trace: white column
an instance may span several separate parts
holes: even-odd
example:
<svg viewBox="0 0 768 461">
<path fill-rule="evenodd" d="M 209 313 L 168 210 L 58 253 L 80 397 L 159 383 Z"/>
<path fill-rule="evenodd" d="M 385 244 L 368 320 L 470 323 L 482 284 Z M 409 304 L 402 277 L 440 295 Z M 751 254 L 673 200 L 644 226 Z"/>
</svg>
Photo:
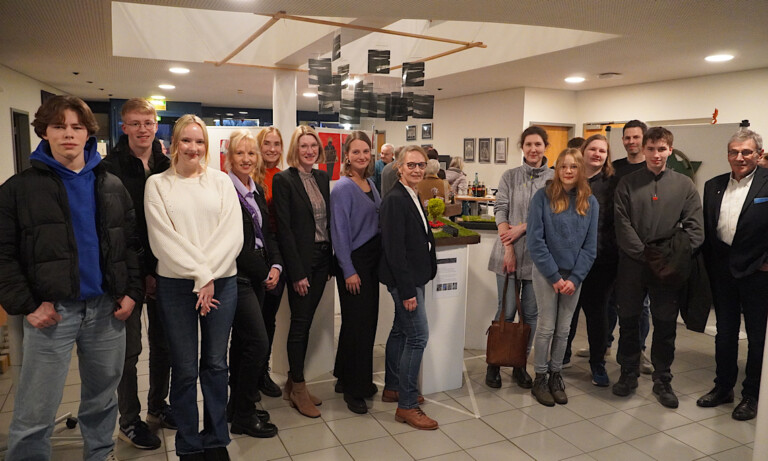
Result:
<svg viewBox="0 0 768 461">
<path fill-rule="evenodd" d="M 290 138 L 296 126 L 296 101 L 297 97 L 296 82 L 296 73 L 289 71 L 275 71 L 273 87 L 273 125 L 279 129 L 284 137 L 283 141 L 285 145 L 283 149 L 284 155 L 287 153 L 287 149 L 290 142 Z"/>
</svg>

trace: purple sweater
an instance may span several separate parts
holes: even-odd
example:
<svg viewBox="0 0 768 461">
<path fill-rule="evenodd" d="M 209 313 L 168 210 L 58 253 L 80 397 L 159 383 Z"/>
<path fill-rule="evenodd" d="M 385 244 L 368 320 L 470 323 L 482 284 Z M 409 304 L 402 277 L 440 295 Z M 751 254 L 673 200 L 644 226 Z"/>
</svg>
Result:
<svg viewBox="0 0 768 461">
<path fill-rule="evenodd" d="M 345 279 L 356 273 L 351 257 L 352 251 L 360 247 L 380 232 L 379 219 L 379 210 L 381 203 L 381 199 L 375 185 L 371 179 L 367 179 L 374 196 L 373 202 L 360 188 L 356 183 L 346 176 L 342 176 L 334 186 L 330 196 L 331 206 L 331 237 L 333 248 Z"/>
</svg>

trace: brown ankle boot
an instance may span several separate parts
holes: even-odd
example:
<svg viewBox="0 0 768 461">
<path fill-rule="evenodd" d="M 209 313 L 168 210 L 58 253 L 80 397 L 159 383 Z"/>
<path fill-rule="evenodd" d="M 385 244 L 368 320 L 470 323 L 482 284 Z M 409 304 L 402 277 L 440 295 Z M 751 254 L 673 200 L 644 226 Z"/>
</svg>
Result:
<svg viewBox="0 0 768 461">
<path fill-rule="evenodd" d="M 289 396 L 294 383 L 289 375 L 285 384 L 283 394 L 283 400 L 290 400 Z M 307 390 L 310 399 L 315 406 L 319 406 L 322 405 L 322 400 L 312 394 Z"/>
<path fill-rule="evenodd" d="M 417 429 L 424 430 L 434 430 L 438 428 L 438 422 L 430 418 L 418 407 L 412 409 L 407 409 L 397 408 L 395 416 L 395 420 L 398 422 L 406 423 Z"/>
<path fill-rule="evenodd" d="M 322 415 L 311 400 L 306 388 L 306 382 L 294 382 L 292 385 L 291 391 L 289 396 L 291 405 L 297 409 L 302 415 L 312 418 L 316 418 Z"/>
</svg>

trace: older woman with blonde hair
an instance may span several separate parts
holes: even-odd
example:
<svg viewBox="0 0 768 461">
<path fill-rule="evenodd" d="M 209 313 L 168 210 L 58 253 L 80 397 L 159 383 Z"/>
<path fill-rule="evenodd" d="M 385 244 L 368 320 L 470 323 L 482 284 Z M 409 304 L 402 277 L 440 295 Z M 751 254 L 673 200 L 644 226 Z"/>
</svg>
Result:
<svg viewBox="0 0 768 461">
<path fill-rule="evenodd" d="M 336 279 L 340 299 L 342 320 L 334 373 L 338 379 L 336 390 L 344 393 L 344 399 L 350 411 L 361 414 L 368 412 L 365 399 L 378 392 L 372 381 L 373 369 L 373 349 L 377 326 L 379 290 L 378 267 L 380 256 L 380 237 L 379 214 L 381 199 L 372 177 L 374 161 L 371 151 L 371 140 L 364 131 L 354 131 L 347 138 L 344 145 L 344 162 L 342 166 L 342 176 L 331 193 L 332 214 L 331 227 L 333 245 L 342 275 Z"/>
<path fill-rule="evenodd" d="M 463 170 L 464 166 L 464 162 L 462 158 L 458 156 L 454 156 L 451 160 L 449 167 L 446 171 L 446 179 L 449 184 L 451 193 L 455 196 L 458 195 L 467 195 L 468 182 L 466 173 Z"/>
<path fill-rule="evenodd" d="M 277 236 L 287 275 L 289 303 L 291 310 L 291 320 L 287 341 L 287 352 L 290 371 L 284 390 L 284 397 L 305 416 L 315 418 L 320 417 L 320 411 L 315 407 L 323 402 L 308 392 L 304 376 L 304 366 L 311 324 L 329 277 L 331 265 L 331 236 L 330 181 L 327 173 L 313 167 L 317 163 L 322 163 L 325 159 L 321 140 L 313 128 L 299 125 L 293 133 L 287 157 L 288 169 L 275 175 L 273 185 L 274 202 L 278 226 Z"/>
<path fill-rule="evenodd" d="M 243 245 L 243 225 L 237 195 L 228 176 L 214 168 L 208 168 L 208 134 L 204 122 L 197 116 L 189 114 L 179 118 L 174 127 L 171 149 L 171 168 L 148 179 L 146 184 L 145 207 L 150 246 L 157 259 L 157 294 L 171 354 L 172 375 L 170 398 L 178 429 L 176 433 L 175 450 L 182 460 L 229 459 L 226 447 L 230 441 L 226 418 L 227 386 L 227 345 L 237 304 L 236 258 Z M 198 413 L 197 390 L 198 378 L 204 395 L 203 418 Z M 203 431 L 199 431 L 199 422 L 203 419 Z M 198 342 L 198 327 L 203 338 Z M 196 354 L 199 342 L 202 353 Z"/>
</svg>

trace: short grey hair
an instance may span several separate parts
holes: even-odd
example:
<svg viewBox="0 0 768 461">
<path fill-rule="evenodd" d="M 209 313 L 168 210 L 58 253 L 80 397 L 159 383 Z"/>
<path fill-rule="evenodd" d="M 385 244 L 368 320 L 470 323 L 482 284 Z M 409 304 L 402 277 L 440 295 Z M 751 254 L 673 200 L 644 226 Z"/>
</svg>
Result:
<svg viewBox="0 0 768 461">
<path fill-rule="evenodd" d="M 728 142 L 727 147 L 729 150 L 731 144 L 735 142 L 744 142 L 749 140 L 753 140 L 756 146 L 756 149 L 758 153 L 763 149 L 763 144 L 762 137 L 757 133 L 751 130 L 747 129 L 741 129 L 731 136 Z"/>
<path fill-rule="evenodd" d="M 391 148 L 393 151 L 394 152 L 395 147 L 394 145 L 389 143 L 386 143 L 381 146 L 381 151 L 383 151 L 388 148 Z"/>
<path fill-rule="evenodd" d="M 426 169 L 425 172 L 425 176 L 428 175 L 437 175 L 437 174 L 440 169 L 440 165 L 439 161 L 434 159 L 430 159 L 427 163 Z"/>
</svg>

